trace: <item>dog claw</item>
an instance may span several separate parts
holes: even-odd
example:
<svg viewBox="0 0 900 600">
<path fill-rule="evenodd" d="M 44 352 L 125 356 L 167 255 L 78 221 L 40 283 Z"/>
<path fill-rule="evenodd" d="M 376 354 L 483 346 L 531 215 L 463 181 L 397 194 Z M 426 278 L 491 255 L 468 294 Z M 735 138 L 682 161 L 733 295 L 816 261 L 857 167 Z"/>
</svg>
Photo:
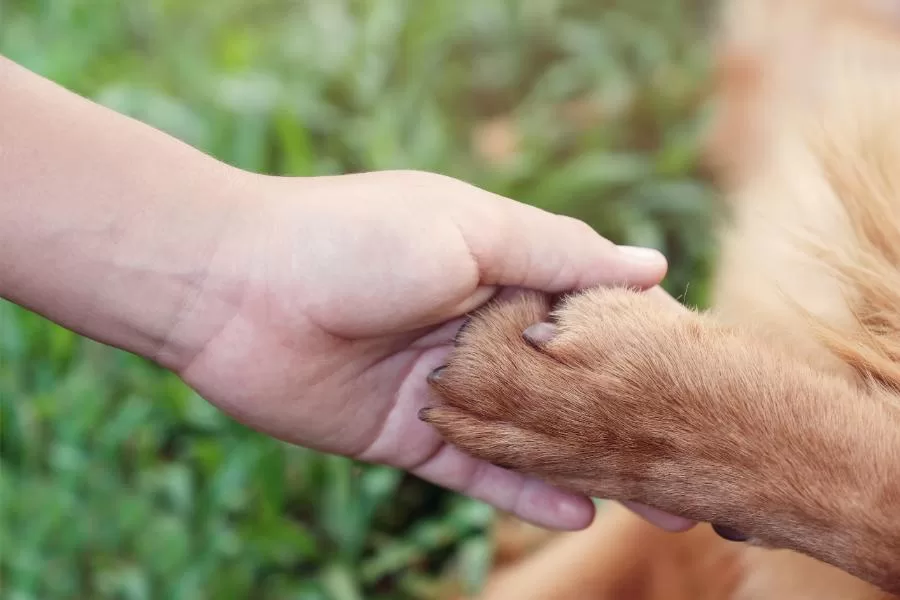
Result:
<svg viewBox="0 0 900 600">
<path fill-rule="evenodd" d="M 466 318 L 460 326 L 455 335 L 453 341 L 454 346 L 457 347 L 460 345 L 462 336 L 469 326 L 471 325 L 472 321 L 471 317 Z"/>
<path fill-rule="evenodd" d="M 446 364 L 433 370 L 427 377 L 427 381 L 430 383 L 435 383 L 439 381 L 442 374 L 446 369 Z"/>
<path fill-rule="evenodd" d="M 747 536 L 736 530 L 729 527 L 713 524 L 712 526 L 714 531 L 721 537 L 726 540 L 736 542 L 743 542 L 749 539 Z"/>
<path fill-rule="evenodd" d="M 523 339 L 530 345 L 537 349 L 541 349 L 545 345 L 551 341 L 556 336 L 557 332 L 556 326 L 550 323 L 542 322 L 528 327 L 522 334 Z"/>
</svg>

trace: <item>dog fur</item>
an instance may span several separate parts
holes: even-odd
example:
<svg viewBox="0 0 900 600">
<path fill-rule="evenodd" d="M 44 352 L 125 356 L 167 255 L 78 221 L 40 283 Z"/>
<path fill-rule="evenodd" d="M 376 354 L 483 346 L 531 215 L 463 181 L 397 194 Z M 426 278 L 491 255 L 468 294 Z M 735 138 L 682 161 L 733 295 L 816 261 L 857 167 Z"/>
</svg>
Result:
<svg viewBox="0 0 900 600">
<path fill-rule="evenodd" d="M 662 533 L 619 506 L 606 507 L 588 531 L 549 537 L 538 549 L 499 569 L 482 596 L 489 599 L 814 599 L 871 600 L 900 596 L 900 119 L 900 2 L 870 0 L 734 0 L 726 4 L 718 44 L 718 108 L 708 151 L 732 215 L 723 232 L 713 311 L 701 314 L 670 309 L 649 295 L 623 289 L 593 290 L 569 297 L 555 307 L 537 293 L 492 306 L 473 316 L 448 364 L 431 378 L 439 401 L 423 414 L 446 438 L 473 455 L 595 497 L 637 502 L 742 532 L 751 539 L 746 545 L 725 541 L 704 524 L 685 534 Z"/>
</svg>

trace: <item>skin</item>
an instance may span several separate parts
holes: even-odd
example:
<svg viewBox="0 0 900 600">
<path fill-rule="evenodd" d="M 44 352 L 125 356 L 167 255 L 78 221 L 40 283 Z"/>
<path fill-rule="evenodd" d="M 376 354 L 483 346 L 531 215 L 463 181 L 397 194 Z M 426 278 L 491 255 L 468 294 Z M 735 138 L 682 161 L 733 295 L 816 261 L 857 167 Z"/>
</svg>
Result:
<svg viewBox="0 0 900 600">
<path fill-rule="evenodd" d="M 150 127 L 96 105 L 0 58 L 0 291 L 1 296 L 81 334 L 150 359 L 174 372 L 216 407 L 257 431 L 299 445 L 405 469 L 425 479 L 483 500 L 537 524 L 558 529 L 586 528 L 595 513 L 588 499 L 476 460 L 447 444 L 416 415 L 430 400 L 426 375 L 446 360 L 464 316 L 499 294 L 523 287 L 553 294 L 610 283 L 653 289 L 666 273 L 666 260 L 655 251 L 616 247 L 579 221 L 545 212 L 446 177 L 418 172 L 389 172 L 317 178 L 275 178 L 236 170 Z M 691 527 L 690 522 L 635 505 L 637 511 L 670 530 Z M 651 293 L 671 302 L 657 287 Z"/>
</svg>

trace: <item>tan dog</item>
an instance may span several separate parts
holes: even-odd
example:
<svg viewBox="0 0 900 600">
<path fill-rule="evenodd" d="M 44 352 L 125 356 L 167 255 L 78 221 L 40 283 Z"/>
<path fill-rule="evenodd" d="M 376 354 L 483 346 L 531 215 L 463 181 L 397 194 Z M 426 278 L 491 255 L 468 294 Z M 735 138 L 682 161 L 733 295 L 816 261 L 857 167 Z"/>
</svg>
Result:
<svg viewBox="0 0 900 600">
<path fill-rule="evenodd" d="M 499 570 L 483 596 L 493 600 L 763 599 L 870 600 L 900 595 L 900 2 L 833 0 L 736 0 L 727 5 L 720 43 L 719 110 L 710 152 L 733 211 L 732 225 L 724 232 L 714 311 L 704 315 L 668 309 L 650 296 L 624 290 L 598 290 L 572 296 L 556 309 L 536 294 L 490 308 L 472 318 L 447 366 L 431 378 L 441 402 L 422 416 L 455 444 L 479 457 L 597 497 L 640 502 L 745 534 L 751 543 L 726 542 L 706 524 L 684 534 L 663 533 L 618 506 L 605 509 L 588 531 L 552 537 L 532 554 Z"/>
</svg>

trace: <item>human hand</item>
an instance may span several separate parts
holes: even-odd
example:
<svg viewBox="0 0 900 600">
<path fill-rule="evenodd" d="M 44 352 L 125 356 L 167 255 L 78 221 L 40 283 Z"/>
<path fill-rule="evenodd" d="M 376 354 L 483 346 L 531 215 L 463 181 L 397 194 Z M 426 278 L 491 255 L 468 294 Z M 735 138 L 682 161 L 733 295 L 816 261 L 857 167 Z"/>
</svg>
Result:
<svg viewBox="0 0 900 600">
<path fill-rule="evenodd" d="M 507 288 L 530 288 L 553 294 L 603 284 L 623 283 L 643 288 L 655 286 L 666 272 L 665 259 L 655 251 L 617 248 L 582 223 L 503 198 L 447 177 L 415 172 L 388 172 L 330 178 L 288 179 L 252 176 L 252 188 L 265 190 L 236 213 L 239 226 L 224 240 L 209 270 L 200 302 L 207 310 L 182 317 L 181 328 L 207 332 L 200 352 L 174 368 L 208 400 L 246 425 L 288 442 L 409 470 L 420 477 L 486 501 L 535 523 L 561 529 L 585 527 L 594 514 L 591 502 L 476 460 L 443 443 L 435 431 L 416 417 L 429 398 L 426 375 L 445 360 L 466 314 Z M 663 527 L 682 528 L 683 521 L 642 511 Z"/>
<path fill-rule="evenodd" d="M 385 173 L 334 178 L 284 179 L 262 177 L 234 169 L 154 129 L 81 98 L 0 57 L 0 112 L 6 116 L 0 177 L 0 296 L 95 340 L 144 356 L 177 372 L 211 402 L 252 427 L 290 442 L 406 468 L 429 480 L 460 490 L 550 527 L 573 528 L 587 526 L 594 509 L 585 498 L 567 495 L 473 460 L 448 447 L 415 415 L 426 399 L 425 375 L 446 356 L 463 316 L 503 288 L 522 287 L 554 292 L 613 282 L 651 288 L 664 276 L 665 262 L 658 254 L 626 255 L 579 223 L 522 205 L 444 177 L 419 173 Z M 656 523 L 676 529 L 685 522 L 651 515 Z"/>
</svg>

